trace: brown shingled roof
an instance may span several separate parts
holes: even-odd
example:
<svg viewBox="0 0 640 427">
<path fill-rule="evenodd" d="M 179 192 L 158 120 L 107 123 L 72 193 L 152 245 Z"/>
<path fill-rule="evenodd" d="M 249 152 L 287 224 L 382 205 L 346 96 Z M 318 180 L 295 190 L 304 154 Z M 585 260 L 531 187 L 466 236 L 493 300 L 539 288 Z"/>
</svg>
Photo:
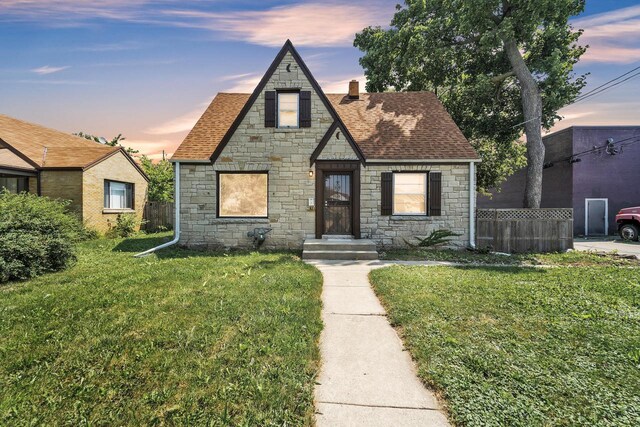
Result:
<svg viewBox="0 0 640 427">
<path fill-rule="evenodd" d="M 238 115 L 250 96 L 249 94 L 229 93 L 218 93 L 199 120 L 173 155 L 171 159 L 178 160 L 182 159 L 197 160 L 208 160 Z"/>
<path fill-rule="evenodd" d="M 344 94 L 326 94 L 329 100 L 367 159 L 419 160 L 470 159 L 478 159 L 477 154 L 437 98 L 432 92 L 387 92 L 383 93 L 362 93 L 358 99 L 350 99 Z"/>
<path fill-rule="evenodd" d="M 26 122 L 0 114 L 0 140 L 23 158 L 38 168 L 84 168 L 92 165 L 118 151 L 120 147 L 109 146 L 38 125 Z"/>
<path fill-rule="evenodd" d="M 435 95 L 430 92 L 387 92 L 385 93 L 363 93 L 358 100 L 349 99 L 345 94 L 326 94 L 328 99 L 351 134 L 367 160 L 372 159 L 409 160 L 434 160 L 479 159 L 477 154 L 458 128 Z M 208 160 L 245 104 L 249 100 L 250 94 L 219 93 L 172 157 L 175 160 Z"/>
</svg>

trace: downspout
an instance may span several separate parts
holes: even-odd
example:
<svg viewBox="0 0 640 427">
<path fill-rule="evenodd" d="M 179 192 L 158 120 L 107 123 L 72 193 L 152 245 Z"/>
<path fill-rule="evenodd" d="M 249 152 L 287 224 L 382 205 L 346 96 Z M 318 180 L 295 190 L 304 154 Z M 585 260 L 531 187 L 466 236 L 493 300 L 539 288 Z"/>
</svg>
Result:
<svg viewBox="0 0 640 427">
<path fill-rule="evenodd" d="M 174 181 L 174 196 L 175 208 L 174 231 L 174 238 L 170 241 L 140 253 L 137 254 L 133 257 L 143 257 L 148 255 L 156 251 L 173 245 L 179 242 L 180 234 L 180 162 L 175 162 L 175 168 L 174 172 L 175 176 Z"/>
<path fill-rule="evenodd" d="M 475 238 L 475 221 L 476 211 L 475 207 L 476 195 L 475 172 L 475 164 L 472 160 L 469 164 L 469 245 L 472 249 L 476 247 Z"/>
</svg>

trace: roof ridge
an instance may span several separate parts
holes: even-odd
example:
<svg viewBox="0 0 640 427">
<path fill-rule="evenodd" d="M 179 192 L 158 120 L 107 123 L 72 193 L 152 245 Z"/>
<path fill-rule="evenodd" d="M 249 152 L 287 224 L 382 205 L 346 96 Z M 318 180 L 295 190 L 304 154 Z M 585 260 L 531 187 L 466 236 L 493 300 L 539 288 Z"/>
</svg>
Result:
<svg viewBox="0 0 640 427">
<path fill-rule="evenodd" d="M 109 145 L 85 138 L 74 134 L 61 131 L 47 126 L 32 122 L 20 119 L 4 114 L 0 114 L 0 117 L 6 118 L 6 119 L 24 124 L 28 126 L 34 126 L 69 137 L 92 143 L 98 146 L 107 146 Z"/>
</svg>

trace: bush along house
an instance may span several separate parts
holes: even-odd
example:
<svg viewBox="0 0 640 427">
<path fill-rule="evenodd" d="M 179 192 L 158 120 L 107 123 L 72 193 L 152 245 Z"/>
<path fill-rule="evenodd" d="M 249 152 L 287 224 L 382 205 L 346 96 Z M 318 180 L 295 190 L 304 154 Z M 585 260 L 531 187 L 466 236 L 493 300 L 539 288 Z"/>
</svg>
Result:
<svg viewBox="0 0 640 427">
<path fill-rule="evenodd" d="M 462 246 L 473 245 L 476 153 L 432 92 L 359 93 L 358 81 L 350 81 L 347 94 L 325 94 L 290 41 L 287 41 L 252 94 L 219 93 L 171 158 L 176 170 L 177 226 L 175 240 L 184 246 L 213 248 L 252 247 L 257 244 L 269 248 L 305 248 L 304 257 L 375 258 L 376 248 L 404 246 L 416 236 L 424 236 L 438 229 L 447 229 L 458 234 L 450 243 Z"/>
</svg>

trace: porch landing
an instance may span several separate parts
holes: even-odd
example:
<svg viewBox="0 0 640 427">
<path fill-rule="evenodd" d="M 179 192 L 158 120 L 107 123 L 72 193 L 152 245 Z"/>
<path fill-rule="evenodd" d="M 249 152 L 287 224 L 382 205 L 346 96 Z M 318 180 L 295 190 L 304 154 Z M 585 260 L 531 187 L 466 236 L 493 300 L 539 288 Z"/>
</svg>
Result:
<svg viewBox="0 0 640 427">
<path fill-rule="evenodd" d="M 328 236 L 321 239 L 306 239 L 303 246 L 303 259 L 309 260 L 313 259 L 320 260 L 378 260 L 378 255 L 376 245 L 372 240 L 364 239 L 345 238 L 345 236 L 329 237 Z"/>
</svg>

